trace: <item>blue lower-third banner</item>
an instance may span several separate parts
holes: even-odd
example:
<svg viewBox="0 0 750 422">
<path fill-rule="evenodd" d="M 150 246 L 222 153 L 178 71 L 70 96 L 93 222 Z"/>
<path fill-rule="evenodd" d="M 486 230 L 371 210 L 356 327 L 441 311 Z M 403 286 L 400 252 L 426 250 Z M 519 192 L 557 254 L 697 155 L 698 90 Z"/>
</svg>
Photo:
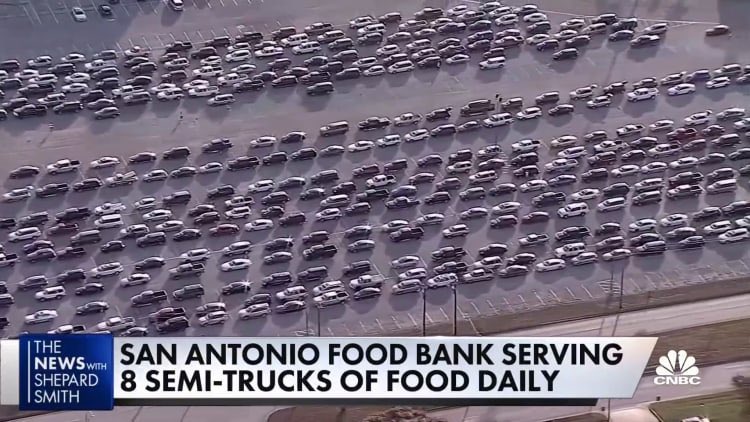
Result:
<svg viewBox="0 0 750 422">
<path fill-rule="evenodd" d="M 20 364 L 19 406 L 21 410 L 111 410 L 114 404 L 114 387 L 113 336 L 104 334 L 78 335 L 30 335 L 20 336 L 19 364 Z"/>
</svg>

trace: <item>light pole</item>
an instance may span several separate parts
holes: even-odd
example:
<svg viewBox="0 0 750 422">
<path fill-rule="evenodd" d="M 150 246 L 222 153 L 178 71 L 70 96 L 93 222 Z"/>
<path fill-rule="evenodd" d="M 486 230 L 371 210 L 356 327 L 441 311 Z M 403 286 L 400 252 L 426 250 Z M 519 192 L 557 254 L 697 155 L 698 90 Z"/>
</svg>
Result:
<svg viewBox="0 0 750 422">
<path fill-rule="evenodd" d="M 624 279 L 625 269 L 628 263 L 624 262 L 622 267 L 620 279 L 620 284 L 619 305 L 619 310 L 623 310 L 624 290 Z"/>
<path fill-rule="evenodd" d="M 426 293 L 427 289 L 424 285 L 421 290 L 422 296 L 422 336 L 425 337 L 426 335 L 426 310 L 427 306 L 426 299 Z"/>
<path fill-rule="evenodd" d="M 457 282 L 452 285 L 453 295 L 453 337 L 457 336 L 458 328 L 458 313 L 457 300 L 458 286 Z"/>
<path fill-rule="evenodd" d="M 317 336 L 320 337 L 321 337 L 321 308 L 319 307 L 317 307 Z"/>
<path fill-rule="evenodd" d="M 309 308 L 306 308 L 305 311 L 305 336 L 310 336 L 309 317 Z"/>
</svg>

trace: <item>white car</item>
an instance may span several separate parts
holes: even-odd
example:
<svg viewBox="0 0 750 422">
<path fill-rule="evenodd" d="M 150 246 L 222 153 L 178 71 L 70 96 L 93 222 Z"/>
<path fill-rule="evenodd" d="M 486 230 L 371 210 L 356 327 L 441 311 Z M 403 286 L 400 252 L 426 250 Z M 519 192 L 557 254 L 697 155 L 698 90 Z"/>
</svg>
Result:
<svg viewBox="0 0 750 422">
<path fill-rule="evenodd" d="M 703 233 L 709 235 L 716 235 L 721 234 L 730 230 L 733 228 L 732 222 L 728 220 L 721 220 L 708 225 L 703 228 Z"/>
<path fill-rule="evenodd" d="M 750 216 L 746 216 L 739 219 L 735 220 L 734 224 L 738 227 L 750 228 Z"/>
<path fill-rule="evenodd" d="M 706 111 L 695 113 L 689 116 L 684 119 L 684 124 L 689 127 L 702 125 L 710 123 L 713 112 L 710 110 L 706 110 Z"/>
<path fill-rule="evenodd" d="M 217 83 L 221 86 L 228 86 L 241 81 L 249 78 L 249 75 L 245 73 L 228 73 L 228 74 L 221 76 L 217 79 Z"/>
<path fill-rule="evenodd" d="M 541 12 L 536 12 L 534 13 L 528 14 L 524 16 L 523 21 L 527 23 L 537 23 L 543 21 L 547 21 L 548 19 L 547 15 Z"/>
<path fill-rule="evenodd" d="M 682 83 L 671 87 L 667 90 L 668 96 L 676 96 L 694 93 L 696 90 L 696 86 L 691 83 Z"/>
<path fill-rule="evenodd" d="M 380 147 L 384 147 L 395 146 L 401 144 L 402 140 L 400 134 L 390 134 L 376 140 L 376 144 Z"/>
<path fill-rule="evenodd" d="M 573 169 L 579 166 L 579 162 L 574 159 L 570 159 L 560 158 L 552 161 L 548 163 L 544 166 L 545 171 L 550 172 L 562 172 L 568 170 Z"/>
<path fill-rule="evenodd" d="M 635 102 L 654 99 L 658 96 L 659 92 L 657 88 L 639 88 L 627 94 L 627 100 L 631 102 Z"/>
<path fill-rule="evenodd" d="M 86 56 L 80 53 L 75 52 L 71 52 L 61 58 L 61 61 L 65 63 L 82 63 L 87 61 Z"/>
<path fill-rule="evenodd" d="M 624 248 L 618 248 L 606 253 L 601 256 L 604 261 L 612 261 L 623 260 L 629 258 L 632 254 L 631 250 Z"/>
<path fill-rule="evenodd" d="M 151 223 L 154 222 L 161 222 L 166 221 L 172 218 L 173 214 L 171 210 L 165 209 L 157 209 L 147 213 L 142 216 L 143 221 Z"/>
<path fill-rule="evenodd" d="M 381 57 L 387 57 L 401 52 L 401 48 L 399 45 L 395 44 L 388 44 L 381 47 L 376 50 L 376 56 Z"/>
<path fill-rule="evenodd" d="M 193 97 L 212 97 L 219 94 L 219 87 L 211 85 L 198 85 L 188 90 L 188 96 Z"/>
<path fill-rule="evenodd" d="M 61 89 L 62 92 L 67 94 L 70 93 L 83 93 L 88 91 L 89 90 L 89 86 L 85 83 L 72 83 L 70 84 L 64 85 Z"/>
<path fill-rule="evenodd" d="M 258 219 L 248 223 L 244 226 L 245 230 L 251 232 L 256 231 L 260 231 L 269 230 L 273 229 L 274 225 L 273 221 L 269 219 Z"/>
<path fill-rule="evenodd" d="M 600 189 L 592 188 L 585 188 L 570 195 L 570 199 L 577 202 L 591 200 L 599 197 L 601 193 Z"/>
<path fill-rule="evenodd" d="M 533 152 L 537 150 L 542 144 L 540 140 L 530 139 L 523 139 L 519 141 L 512 144 L 511 146 L 514 153 L 520 153 Z"/>
<path fill-rule="evenodd" d="M 577 88 L 577 89 L 569 93 L 570 100 L 580 100 L 592 98 L 595 93 L 595 91 L 598 87 L 597 83 L 588 86 L 584 87 Z M 573 36 L 577 35 L 574 31 Z"/>
<path fill-rule="evenodd" d="M 528 120 L 537 118 L 541 117 L 543 113 L 540 107 L 529 107 L 517 113 L 515 117 L 519 120 Z"/>
<path fill-rule="evenodd" d="M 153 209 L 158 205 L 158 200 L 154 197 L 144 197 L 134 202 L 133 207 L 136 211 L 145 211 Z"/>
<path fill-rule="evenodd" d="M 8 241 L 13 242 L 23 241 L 28 240 L 32 240 L 41 237 L 42 233 L 39 228 L 35 227 L 27 227 L 19 229 L 8 234 Z"/>
<path fill-rule="evenodd" d="M 222 271 L 226 272 L 243 270 L 249 268 L 252 262 L 248 259 L 242 258 L 237 258 L 223 263 L 220 267 Z"/>
<path fill-rule="evenodd" d="M 211 252 L 208 248 L 199 248 L 198 249 L 194 249 L 187 251 L 183 253 L 179 256 L 182 262 L 201 262 L 206 260 L 210 258 Z"/>
<path fill-rule="evenodd" d="M 155 226 L 155 231 L 172 232 L 182 230 L 185 226 L 183 222 L 179 220 L 169 220 Z"/>
<path fill-rule="evenodd" d="M 479 62 L 479 66 L 481 70 L 485 70 L 498 69 L 504 67 L 506 60 L 504 56 L 500 56 L 498 57 L 493 57 L 486 60 Z"/>
<path fill-rule="evenodd" d="M 623 209 L 627 206 L 627 200 L 623 197 L 613 197 L 601 202 L 597 205 L 597 211 L 602 213 L 607 212 L 611 212 Z"/>
<path fill-rule="evenodd" d="M 412 113 L 404 113 L 395 117 L 393 120 L 393 124 L 398 127 L 403 126 L 411 125 L 413 124 L 417 124 L 421 121 L 422 117 L 420 114 Z"/>
<path fill-rule="evenodd" d="M 238 313 L 238 315 L 241 320 L 245 320 L 259 318 L 264 317 L 272 313 L 271 308 L 269 304 L 265 303 L 260 303 L 258 304 L 254 304 L 242 309 Z"/>
<path fill-rule="evenodd" d="M 535 34 L 525 39 L 526 44 L 529 45 L 533 46 L 548 40 L 552 38 L 550 35 L 546 34 Z"/>
<path fill-rule="evenodd" d="M 120 262 L 110 262 L 99 265 L 90 271 L 91 277 L 96 278 L 100 278 L 110 276 L 117 275 L 123 272 L 124 268 Z"/>
<path fill-rule="evenodd" d="M 246 206 L 238 207 L 229 209 L 225 213 L 225 217 L 228 219 L 243 219 L 247 218 L 251 215 L 251 211 L 250 207 Z"/>
<path fill-rule="evenodd" d="M 271 147 L 275 145 L 277 141 L 277 138 L 273 136 L 261 136 L 250 141 L 250 148 L 262 148 Z"/>
<path fill-rule="evenodd" d="M 275 181 L 270 179 L 264 179 L 251 184 L 247 188 L 247 193 L 250 194 L 268 192 L 272 191 L 275 187 Z"/>
<path fill-rule="evenodd" d="M 641 168 L 637 165 L 633 164 L 626 164 L 614 169 L 613 169 L 611 173 L 613 177 L 619 178 L 622 177 L 626 177 L 634 175 L 639 173 Z"/>
<path fill-rule="evenodd" d="M 381 230 L 389 233 L 394 232 L 402 228 L 409 226 L 409 222 L 405 220 L 399 220 L 392 220 L 386 223 L 381 226 Z"/>
<path fill-rule="evenodd" d="M 69 75 L 64 78 L 65 83 L 69 84 L 74 83 L 85 83 L 90 82 L 91 78 L 90 74 L 83 72 L 76 72 L 70 75 Z"/>
<path fill-rule="evenodd" d="M 71 13 L 75 22 L 83 22 L 87 21 L 87 15 L 85 11 L 80 7 L 74 7 L 71 9 Z"/>
<path fill-rule="evenodd" d="M 257 66 L 253 64 L 248 63 L 244 63 L 230 69 L 230 73 L 247 74 L 254 72 L 257 68 Z"/>
<path fill-rule="evenodd" d="M 670 167 L 666 162 L 651 162 L 639 168 L 642 174 L 650 174 L 663 172 Z"/>
<path fill-rule="evenodd" d="M 742 228 L 732 229 L 721 234 L 718 238 L 719 243 L 724 244 L 737 242 L 750 239 L 750 229 L 742 227 Z"/>
<path fill-rule="evenodd" d="M 442 225 L 445 219 L 444 215 L 440 213 L 429 213 L 424 215 L 417 218 L 414 223 L 417 226 L 421 227 L 433 225 Z"/>
<path fill-rule="evenodd" d="M 611 106 L 612 102 L 612 97 L 609 95 L 602 95 L 593 98 L 586 103 L 587 107 L 592 109 Z"/>
<path fill-rule="evenodd" d="M 411 61 L 407 60 L 403 60 L 395 63 L 387 67 L 387 72 L 390 74 L 395 74 L 409 72 L 415 70 L 415 65 Z"/>
<path fill-rule="evenodd" d="M 420 257 L 415 255 L 406 255 L 408 256 L 403 256 L 395 259 L 391 261 L 391 267 L 394 269 L 404 269 L 412 267 L 419 265 L 422 261 Z"/>
<path fill-rule="evenodd" d="M 211 312 L 197 319 L 200 325 L 201 326 L 206 326 L 223 324 L 229 320 L 229 314 L 225 311 L 220 310 L 218 311 Z"/>
<path fill-rule="evenodd" d="M 182 85 L 182 89 L 186 91 L 188 91 L 196 87 L 206 85 L 210 85 L 210 81 L 203 79 L 193 79 L 193 80 Z"/>
<path fill-rule="evenodd" d="M 649 129 L 651 132 L 655 132 L 668 131 L 673 130 L 675 122 L 672 120 L 667 119 L 663 119 L 655 122 L 649 125 Z"/>
<path fill-rule="evenodd" d="M 662 227 L 668 228 L 681 227 L 687 225 L 689 222 L 689 217 L 685 214 L 676 213 L 678 214 L 671 214 L 659 220 L 659 222 Z"/>
<path fill-rule="evenodd" d="M 117 166 L 120 164 L 120 159 L 116 157 L 105 156 L 99 158 L 95 160 L 90 163 L 90 167 L 93 169 L 99 169 Z"/>
<path fill-rule="evenodd" d="M 34 186 L 29 186 L 22 188 L 14 189 L 4 194 L 3 195 L 3 201 L 9 203 L 21 201 L 30 198 L 34 190 Z"/>
<path fill-rule="evenodd" d="M 405 142 L 413 142 L 422 141 L 426 140 L 430 138 L 430 134 L 429 130 L 425 129 L 417 129 L 407 133 L 404 137 Z"/>
<path fill-rule="evenodd" d="M 375 65 L 365 69 L 362 71 L 362 75 L 367 77 L 378 76 L 384 75 L 387 71 L 385 67 L 381 65 Z"/>
<path fill-rule="evenodd" d="M 107 319 L 97 324 L 96 327 L 97 331 L 105 331 L 114 332 L 123 331 L 136 326 L 136 322 L 134 317 L 129 317 L 115 316 Z"/>
<path fill-rule="evenodd" d="M 143 176 L 142 180 L 147 183 L 166 180 L 169 176 L 166 170 L 160 169 L 156 169 L 150 171 Z"/>
<path fill-rule="evenodd" d="M 550 148 L 565 148 L 576 145 L 578 142 L 578 138 L 573 135 L 564 135 L 553 139 L 550 143 Z"/>
<path fill-rule="evenodd" d="M 282 47 L 278 46 L 268 46 L 261 49 L 255 51 L 254 54 L 256 58 L 265 59 L 270 58 L 279 57 L 284 55 L 284 51 Z"/>
<path fill-rule="evenodd" d="M 321 222 L 335 220 L 340 219 L 343 215 L 341 210 L 337 208 L 327 208 L 315 214 L 315 220 Z"/>
<path fill-rule="evenodd" d="M 458 281 L 456 274 L 452 273 L 448 273 L 444 274 L 441 274 L 431 278 L 426 281 L 425 284 L 428 288 L 432 288 L 449 287 L 456 284 Z M 401 286 L 401 283 L 408 284 L 413 284 L 408 280 L 399 283 Z"/>
<path fill-rule="evenodd" d="M 447 238 L 451 238 L 467 236 L 470 231 L 467 225 L 463 224 L 457 224 L 450 226 L 442 231 L 443 237 Z"/>
<path fill-rule="evenodd" d="M 560 270 L 564 269 L 566 267 L 566 263 L 563 259 L 555 258 L 550 258 L 552 259 L 547 259 L 537 264 L 536 265 L 536 272 L 546 272 Z"/>
<path fill-rule="evenodd" d="M 710 80 L 705 83 L 706 89 L 715 89 L 727 87 L 731 84 L 731 79 L 726 76 L 721 76 Z"/>
<path fill-rule="evenodd" d="M 129 287 L 146 284 L 151 281 L 151 276 L 146 273 L 133 273 L 126 277 L 120 279 L 120 287 Z"/>
<path fill-rule="evenodd" d="M 374 142 L 367 140 L 360 140 L 348 145 L 347 148 L 349 152 L 361 152 L 371 150 L 375 146 Z"/>
<path fill-rule="evenodd" d="M 488 128 L 492 128 L 496 127 L 503 126 L 513 123 L 514 120 L 512 115 L 509 113 L 497 113 L 490 116 L 482 121 L 482 125 Z"/>
<path fill-rule="evenodd" d="M 636 221 L 628 225 L 628 230 L 632 233 L 637 233 L 655 230 L 658 224 L 656 220 L 648 218 L 644 218 Z"/>
<path fill-rule="evenodd" d="M 585 146 L 574 146 L 565 149 L 557 153 L 557 157 L 561 159 L 574 159 L 586 156 L 588 152 Z M 601 151 L 596 151 L 599 152 Z"/>
<path fill-rule="evenodd" d="M 494 24 L 497 26 L 507 26 L 514 25 L 518 23 L 519 19 L 518 15 L 514 13 L 506 13 L 508 14 L 501 15 L 494 20 Z"/>
<path fill-rule="evenodd" d="M 690 156 L 682 157 L 669 163 L 669 168 L 675 170 L 681 170 L 691 168 L 697 166 L 700 160 L 696 157 Z"/>
<path fill-rule="evenodd" d="M 220 162 L 210 162 L 203 165 L 198 168 L 198 173 L 201 174 L 208 174 L 221 172 L 224 169 L 224 165 Z"/>
<path fill-rule="evenodd" d="M 533 179 L 524 183 L 519 186 L 520 191 L 525 193 L 528 192 L 533 192 L 537 191 L 546 190 L 549 186 L 547 181 L 543 179 Z"/>
<path fill-rule="evenodd" d="M 643 125 L 637 124 L 627 124 L 627 125 L 620 127 L 616 130 L 617 135 L 621 137 L 635 135 L 642 133 L 644 129 L 645 129 Z"/>
<path fill-rule="evenodd" d="M 98 216 L 102 216 L 111 214 L 120 213 L 126 209 L 126 206 L 121 203 L 114 203 L 106 202 L 94 208 L 94 214 Z"/>
<path fill-rule="evenodd" d="M 448 58 L 444 61 L 448 64 L 461 64 L 466 63 L 470 61 L 470 56 L 466 54 L 456 54 Z"/>
<path fill-rule="evenodd" d="M 492 214 L 496 215 L 500 215 L 517 213 L 520 209 L 522 205 L 520 202 L 511 201 L 507 201 L 498 204 L 492 207 Z"/>
<path fill-rule="evenodd" d="M 251 57 L 251 51 L 246 49 L 240 49 L 230 52 L 224 56 L 224 60 L 228 63 L 234 63 L 248 61 Z"/>
<path fill-rule="evenodd" d="M 58 317 L 57 311 L 53 310 L 40 310 L 35 312 L 24 317 L 24 323 L 29 325 L 49 322 L 53 320 Z"/>
</svg>

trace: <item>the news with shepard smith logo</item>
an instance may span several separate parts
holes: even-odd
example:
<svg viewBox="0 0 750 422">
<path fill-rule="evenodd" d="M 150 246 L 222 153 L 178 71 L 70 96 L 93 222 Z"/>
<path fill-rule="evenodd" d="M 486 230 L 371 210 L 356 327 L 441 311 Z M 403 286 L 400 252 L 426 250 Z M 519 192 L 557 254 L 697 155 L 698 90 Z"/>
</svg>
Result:
<svg viewBox="0 0 750 422">
<path fill-rule="evenodd" d="M 89 335 L 23 335 L 20 339 L 20 368 L 19 409 L 24 410 L 111 410 L 114 404 L 113 373 L 113 339 L 112 335 L 91 334 Z"/>
</svg>

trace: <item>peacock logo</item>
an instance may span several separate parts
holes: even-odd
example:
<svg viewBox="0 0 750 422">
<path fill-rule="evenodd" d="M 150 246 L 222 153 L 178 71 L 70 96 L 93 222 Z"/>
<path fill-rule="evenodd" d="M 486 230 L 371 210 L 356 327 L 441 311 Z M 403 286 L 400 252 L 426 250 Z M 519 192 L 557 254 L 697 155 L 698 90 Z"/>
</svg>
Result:
<svg viewBox="0 0 750 422">
<path fill-rule="evenodd" d="M 671 350 L 659 358 L 659 364 L 656 369 L 656 376 L 654 379 L 655 384 L 662 385 L 696 385 L 700 384 L 699 369 L 696 365 L 696 359 L 688 354 L 685 350 Z"/>
</svg>

